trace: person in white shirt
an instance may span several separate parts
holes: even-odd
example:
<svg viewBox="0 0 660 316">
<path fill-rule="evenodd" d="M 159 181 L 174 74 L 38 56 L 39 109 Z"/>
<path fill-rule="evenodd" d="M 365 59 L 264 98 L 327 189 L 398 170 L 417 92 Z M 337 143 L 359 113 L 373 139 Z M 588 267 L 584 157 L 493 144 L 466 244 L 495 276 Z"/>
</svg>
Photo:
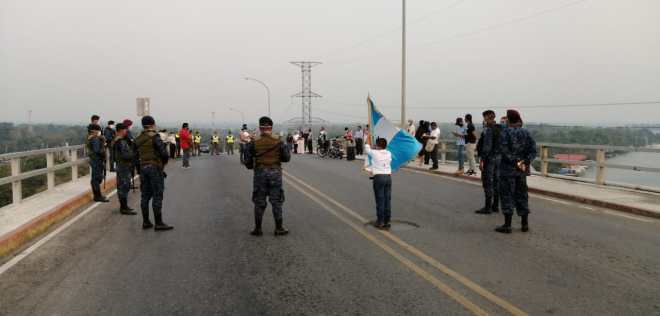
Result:
<svg viewBox="0 0 660 316">
<path fill-rule="evenodd" d="M 408 121 L 408 125 L 406 129 L 406 130 L 410 135 L 415 136 L 416 130 L 416 128 L 413 120 L 411 119 L 409 120 Z"/>
<path fill-rule="evenodd" d="M 438 146 L 440 138 L 440 130 L 436 122 L 431 122 L 431 132 L 429 136 L 428 143 L 433 145 L 433 149 L 429 152 L 430 154 L 430 158 L 432 161 L 432 166 L 429 170 L 437 170 L 439 166 L 438 165 Z"/>
<path fill-rule="evenodd" d="M 464 173 L 464 157 L 465 143 L 466 129 L 464 126 L 463 118 L 458 117 L 455 124 L 456 126 L 455 131 L 452 132 L 456 138 L 457 158 L 459 166 L 456 175 L 460 175 Z"/>
<path fill-rule="evenodd" d="M 373 187 L 375 196 L 377 215 L 377 220 L 374 226 L 378 229 L 389 229 L 391 217 L 391 191 L 392 187 L 391 174 L 391 168 L 392 156 L 391 152 L 386 149 L 387 145 L 387 140 L 383 138 L 379 138 L 376 142 L 376 146 L 373 150 L 369 145 L 365 145 L 365 152 L 371 160 L 371 171 L 373 182 Z"/>
</svg>

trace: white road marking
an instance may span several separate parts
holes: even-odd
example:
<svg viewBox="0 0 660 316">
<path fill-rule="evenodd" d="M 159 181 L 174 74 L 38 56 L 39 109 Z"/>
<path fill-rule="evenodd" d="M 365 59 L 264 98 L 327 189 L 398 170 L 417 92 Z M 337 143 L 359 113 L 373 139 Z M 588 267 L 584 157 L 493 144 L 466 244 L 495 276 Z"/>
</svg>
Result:
<svg viewBox="0 0 660 316">
<path fill-rule="evenodd" d="M 79 214 L 65 223 L 31 246 L 18 254 L 11 259 L 0 267 L 0 276 L 31 254 L 57 235 L 72 225 L 88 213 L 102 203 L 100 202 L 96 202 L 90 206 Z M 116 190 L 114 190 L 108 194 L 107 197 L 110 197 L 116 194 Z"/>
</svg>

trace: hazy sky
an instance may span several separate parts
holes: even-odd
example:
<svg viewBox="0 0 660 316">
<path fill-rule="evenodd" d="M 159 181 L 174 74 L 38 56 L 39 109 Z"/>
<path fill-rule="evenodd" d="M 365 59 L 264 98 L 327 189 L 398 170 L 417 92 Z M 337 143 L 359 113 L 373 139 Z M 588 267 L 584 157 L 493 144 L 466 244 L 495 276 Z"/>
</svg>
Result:
<svg viewBox="0 0 660 316">
<path fill-rule="evenodd" d="M 83 122 L 94 112 L 111 119 L 135 117 L 135 97 L 151 96 L 154 117 L 160 121 L 210 122 L 212 110 L 218 121 L 240 121 L 240 114 L 228 110 L 229 106 L 241 109 L 250 121 L 266 112 L 265 90 L 256 83 L 241 79 L 248 76 L 263 80 L 271 87 L 273 116 L 278 122 L 300 114 L 300 100 L 289 97 L 300 90 L 300 69 L 288 63 L 298 59 L 324 62 L 312 70 L 313 90 L 324 97 L 313 101 L 314 115 L 333 121 L 354 121 L 366 117 L 365 97 L 370 92 L 387 115 L 399 119 L 401 63 L 401 0 L 269 0 L 196 0 L 182 1 L 130 0 L 97 1 L 83 0 L 0 0 L 0 121 L 26 121 L 28 109 L 32 109 L 34 122 Z M 660 104 L 593 107 L 526 108 L 530 106 L 650 101 L 660 101 L 660 0 L 497 0 L 408 0 L 408 117 L 449 122 L 462 112 L 477 112 L 486 107 L 520 106 L 527 121 L 565 123 L 611 123 L 660 122 Z"/>
</svg>

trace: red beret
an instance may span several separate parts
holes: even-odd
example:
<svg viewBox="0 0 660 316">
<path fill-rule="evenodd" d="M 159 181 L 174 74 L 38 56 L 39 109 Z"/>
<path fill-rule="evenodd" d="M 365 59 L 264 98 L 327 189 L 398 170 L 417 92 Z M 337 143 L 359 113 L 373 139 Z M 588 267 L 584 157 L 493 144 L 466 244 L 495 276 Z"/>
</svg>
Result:
<svg viewBox="0 0 660 316">
<path fill-rule="evenodd" d="M 130 119 L 125 119 L 123 122 L 123 124 L 127 127 L 131 127 L 133 123 Z"/>
</svg>

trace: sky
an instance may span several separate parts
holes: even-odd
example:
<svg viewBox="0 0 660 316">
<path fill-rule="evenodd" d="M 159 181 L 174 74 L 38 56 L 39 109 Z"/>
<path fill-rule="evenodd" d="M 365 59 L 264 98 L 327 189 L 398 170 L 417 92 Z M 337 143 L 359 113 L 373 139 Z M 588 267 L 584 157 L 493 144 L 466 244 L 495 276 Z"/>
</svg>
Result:
<svg viewBox="0 0 660 316">
<path fill-rule="evenodd" d="M 366 95 L 371 94 L 385 115 L 397 121 L 400 117 L 401 89 L 401 0 L 273 0 L 105 1 L 73 0 L 0 0 L 0 121 L 25 122 L 31 109 L 33 122 L 69 123 L 86 121 L 94 112 L 106 119 L 137 118 L 135 97 L 151 97 L 152 115 L 160 122 L 183 122 L 211 123 L 213 111 L 217 122 L 241 122 L 241 112 L 249 122 L 268 112 L 265 88 L 243 77 L 255 77 L 270 86 L 273 117 L 278 123 L 301 115 L 300 99 L 290 97 L 301 90 L 301 72 L 290 61 L 317 61 L 323 63 L 312 68 L 312 90 L 324 97 L 313 99 L 313 115 L 333 122 L 366 121 Z M 660 123 L 660 102 L 660 89 L 660 0 L 497 0 L 407 0 L 407 118 L 447 122 L 467 112 L 478 113 L 489 107 L 500 113 L 506 108 L 520 108 L 525 121 L 588 125 L 609 124 Z"/>
</svg>

